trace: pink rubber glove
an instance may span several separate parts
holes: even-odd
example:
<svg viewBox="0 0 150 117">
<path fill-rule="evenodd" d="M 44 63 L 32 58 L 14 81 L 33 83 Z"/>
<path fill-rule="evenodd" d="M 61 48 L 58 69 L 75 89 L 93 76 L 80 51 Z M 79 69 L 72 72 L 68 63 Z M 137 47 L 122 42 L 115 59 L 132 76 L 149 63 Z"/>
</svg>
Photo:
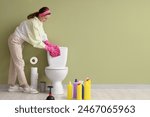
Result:
<svg viewBox="0 0 150 117">
<path fill-rule="evenodd" d="M 46 45 L 45 48 L 46 52 L 47 50 L 51 56 L 54 57 L 60 56 L 60 50 L 58 46 L 50 46 Z"/>
<path fill-rule="evenodd" d="M 60 50 L 58 46 L 56 45 L 57 46 L 52 46 L 53 48 L 52 54 L 54 54 L 51 56 L 55 57 L 60 56 Z"/>
<path fill-rule="evenodd" d="M 59 46 L 55 45 L 51 43 L 47 40 L 45 41 L 44 42 L 46 46 L 46 50 L 50 52 L 48 53 L 53 57 L 61 56 L 60 55 L 60 51 Z"/>
<path fill-rule="evenodd" d="M 52 42 L 51 44 L 47 39 L 45 42 L 44 40 L 45 45 L 49 46 L 53 46 Z"/>
</svg>

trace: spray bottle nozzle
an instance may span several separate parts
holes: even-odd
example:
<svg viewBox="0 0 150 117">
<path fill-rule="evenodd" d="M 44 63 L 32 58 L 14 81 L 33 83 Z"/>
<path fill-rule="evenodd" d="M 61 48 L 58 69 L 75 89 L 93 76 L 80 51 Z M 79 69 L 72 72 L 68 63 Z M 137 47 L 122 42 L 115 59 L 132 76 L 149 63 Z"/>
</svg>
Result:
<svg viewBox="0 0 150 117">
<path fill-rule="evenodd" d="M 76 80 L 75 78 L 75 82 L 78 82 L 77 78 Z"/>
</svg>

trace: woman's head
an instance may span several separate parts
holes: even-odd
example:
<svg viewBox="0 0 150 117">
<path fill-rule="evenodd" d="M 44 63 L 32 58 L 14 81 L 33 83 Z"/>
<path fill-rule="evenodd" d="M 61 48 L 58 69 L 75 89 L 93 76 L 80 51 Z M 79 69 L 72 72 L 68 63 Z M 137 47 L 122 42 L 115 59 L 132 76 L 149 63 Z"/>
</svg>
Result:
<svg viewBox="0 0 150 117">
<path fill-rule="evenodd" d="M 27 16 L 27 19 L 32 19 L 30 18 L 38 17 L 40 21 L 45 22 L 47 19 L 51 14 L 51 13 L 48 7 L 41 7 L 43 8 L 39 9 L 39 11 L 31 14 Z"/>
<path fill-rule="evenodd" d="M 47 19 L 51 14 L 51 13 L 48 7 L 42 7 L 39 11 L 38 17 L 40 21 L 45 22 Z"/>
</svg>

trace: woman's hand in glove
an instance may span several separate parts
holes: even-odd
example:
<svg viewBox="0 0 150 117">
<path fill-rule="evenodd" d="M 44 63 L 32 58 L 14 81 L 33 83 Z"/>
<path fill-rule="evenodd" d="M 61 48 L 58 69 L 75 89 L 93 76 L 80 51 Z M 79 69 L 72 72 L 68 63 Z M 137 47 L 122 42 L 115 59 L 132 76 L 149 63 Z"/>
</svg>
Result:
<svg viewBox="0 0 150 117">
<path fill-rule="evenodd" d="M 52 45 L 54 46 L 50 46 L 46 45 L 45 48 L 53 58 L 54 57 L 60 56 L 60 50 L 58 46 L 56 45 L 57 46 Z"/>
</svg>

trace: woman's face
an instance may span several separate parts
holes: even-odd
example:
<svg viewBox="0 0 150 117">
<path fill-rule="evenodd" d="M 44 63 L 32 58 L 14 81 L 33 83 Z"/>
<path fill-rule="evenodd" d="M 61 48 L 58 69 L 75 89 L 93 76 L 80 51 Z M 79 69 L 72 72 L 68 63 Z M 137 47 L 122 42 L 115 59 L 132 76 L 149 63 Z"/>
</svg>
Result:
<svg viewBox="0 0 150 117">
<path fill-rule="evenodd" d="M 39 15 L 39 19 L 41 22 L 45 22 L 50 16 L 51 15 L 45 15 L 47 16 L 42 16 L 40 17 Z"/>
</svg>

